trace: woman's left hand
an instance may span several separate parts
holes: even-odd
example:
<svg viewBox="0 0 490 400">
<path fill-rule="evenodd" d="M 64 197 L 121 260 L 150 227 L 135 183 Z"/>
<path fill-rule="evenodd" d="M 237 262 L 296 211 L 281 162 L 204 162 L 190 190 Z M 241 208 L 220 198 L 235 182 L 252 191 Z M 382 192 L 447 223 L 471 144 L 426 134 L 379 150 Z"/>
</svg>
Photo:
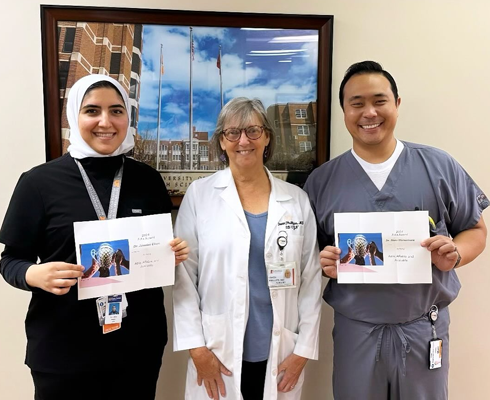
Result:
<svg viewBox="0 0 490 400">
<path fill-rule="evenodd" d="M 172 250 L 175 254 L 175 266 L 177 266 L 180 262 L 184 261 L 188 258 L 189 248 L 187 242 L 178 237 L 174 239 L 169 243 L 172 249 Z"/>
<path fill-rule="evenodd" d="M 297 355 L 292 353 L 279 365 L 278 369 L 278 373 L 285 372 L 281 380 L 278 385 L 278 391 L 283 392 L 288 392 L 294 389 L 298 381 L 300 375 L 308 360 L 308 359 Z"/>
</svg>

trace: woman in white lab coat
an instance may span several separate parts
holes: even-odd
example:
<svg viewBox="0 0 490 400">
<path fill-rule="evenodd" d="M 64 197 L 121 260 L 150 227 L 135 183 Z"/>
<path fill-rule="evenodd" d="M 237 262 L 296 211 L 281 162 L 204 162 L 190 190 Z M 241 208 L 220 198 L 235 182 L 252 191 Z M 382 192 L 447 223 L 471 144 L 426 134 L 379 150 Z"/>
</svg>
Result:
<svg viewBox="0 0 490 400">
<path fill-rule="evenodd" d="M 229 168 L 192 183 L 188 189 L 180 208 L 176 224 L 176 234 L 187 239 L 190 251 L 188 260 L 177 267 L 174 294 L 174 351 L 190 349 L 185 398 L 191 400 L 207 399 L 248 400 L 300 399 L 305 365 L 308 359 L 317 359 L 321 300 L 321 273 L 316 235 L 316 222 L 306 194 L 299 188 L 273 177 L 263 165 L 272 157 L 274 146 L 274 133 L 263 106 L 259 99 L 236 98 L 225 105 L 219 116 L 212 142 Z"/>
</svg>

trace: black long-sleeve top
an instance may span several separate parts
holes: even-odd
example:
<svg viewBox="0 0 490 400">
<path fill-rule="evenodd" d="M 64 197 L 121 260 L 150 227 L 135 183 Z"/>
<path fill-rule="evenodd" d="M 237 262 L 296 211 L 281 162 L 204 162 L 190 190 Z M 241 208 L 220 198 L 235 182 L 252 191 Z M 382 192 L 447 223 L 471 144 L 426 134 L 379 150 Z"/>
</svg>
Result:
<svg viewBox="0 0 490 400">
<path fill-rule="evenodd" d="M 72 373 L 117 365 L 137 365 L 141 363 L 159 365 L 167 339 L 166 324 L 162 288 L 151 289 L 128 293 L 128 315 L 123 320 L 121 330 L 104 335 L 98 320 L 95 299 L 77 301 L 77 286 L 72 287 L 66 295 L 58 296 L 39 289 L 30 288 L 25 279 L 26 269 L 38 261 L 42 263 L 60 261 L 76 264 L 73 222 L 96 220 L 97 216 L 89 197 L 79 171 L 72 157 L 69 154 L 34 168 L 22 175 L 15 189 L 0 232 L 0 241 L 6 245 L 0 263 L 0 272 L 8 283 L 18 288 L 33 291 L 26 319 L 27 346 L 26 363 L 30 368 L 41 372 Z M 117 218 L 171 212 L 171 202 L 161 176 L 152 168 L 127 157 L 125 161 Z M 114 175 L 122 162 L 122 156 L 103 158 L 87 158 L 81 160 L 107 214 Z"/>
</svg>

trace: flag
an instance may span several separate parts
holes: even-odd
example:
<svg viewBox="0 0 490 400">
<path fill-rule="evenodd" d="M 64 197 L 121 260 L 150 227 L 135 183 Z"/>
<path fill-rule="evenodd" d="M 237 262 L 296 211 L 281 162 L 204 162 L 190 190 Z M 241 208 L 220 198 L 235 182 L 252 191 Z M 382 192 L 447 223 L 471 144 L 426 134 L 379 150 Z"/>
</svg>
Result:
<svg viewBox="0 0 490 400">
<path fill-rule="evenodd" d="M 219 53 L 218 56 L 217 60 L 217 64 L 216 64 L 218 69 L 220 70 L 220 74 L 221 72 L 221 53 Z"/>
<path fill-rule="evenodd" d="M 191 42 L 191 56 L 193 62 L 194 60 L 194 52 L 195 54 L 194 41 L 192 37 Z"/>
<path fill-rule="evenodd" d="M 160 63 L 161 70 L 160 72 L 162 76 L 164 73 L 164 69 L 163 56 L 163 52 L 161 52 Z"/>
</svg>

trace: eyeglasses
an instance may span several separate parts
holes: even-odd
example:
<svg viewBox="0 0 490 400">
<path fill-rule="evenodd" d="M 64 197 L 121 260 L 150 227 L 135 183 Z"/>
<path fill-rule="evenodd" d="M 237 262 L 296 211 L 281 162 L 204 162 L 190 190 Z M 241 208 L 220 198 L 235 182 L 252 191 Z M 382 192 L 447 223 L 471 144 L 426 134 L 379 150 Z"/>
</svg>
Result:
<svg viewBox="0 0 490 400">
<path fill-rule="evenodd" d="M 265 126 L 252 125 L 246 128 L 230 128 L 226 129 L 221 132 L 225 137 L 228 141 L 233 142 L 239 141 L 243 131 L 249 140 L 257 140 L 262 136 Z"/>
</svg>

